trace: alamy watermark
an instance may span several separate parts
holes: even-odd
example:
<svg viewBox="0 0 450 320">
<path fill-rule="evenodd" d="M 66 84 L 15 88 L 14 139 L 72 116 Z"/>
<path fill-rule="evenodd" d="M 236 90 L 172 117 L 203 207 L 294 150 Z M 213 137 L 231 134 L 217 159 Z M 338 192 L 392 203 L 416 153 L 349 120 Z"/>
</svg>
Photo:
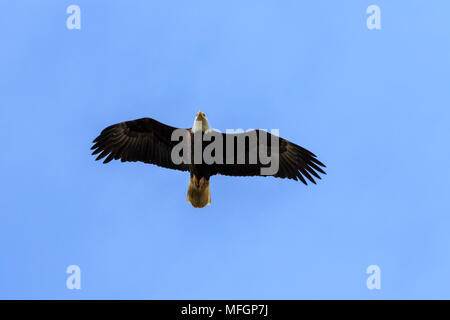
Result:
<svg viewBox="0 0 450 320">
<path fill-rule="evenodd" d="M 66 13 L 71 15 L 66 19 L 66 27 L 70 30 L 76 29 L 80 29 L 81 27 L 81 10 L 79 6 L 77 5 L 71 5 L 67 7 L 66 12 Z"/>
<path fill-rule="evenodd" d="M 237 164 L 260 165 L 260 175 L 272 175 L 278 173 L 279 163 L 279 129 L 272 129 L 270 134 L 264 130 L 249 130 L 244 133 L 242 129 L 235 130 L 231 129 L 227 129 L 225 135 L 219 131 L 210 129 L 204 132 L 200 131 L 195 132 L 185 129 L 177 129 L 172 132 L 171 140 L 179 143 L 172 148 L 171 157 L 172 162 L 177 165 L 184 164 Z"/>
<path fill-rule="evenodd" d="M 81 289 L 81 270 L 79 266 L 77 265 L 69 265 L 66 270 L 66 273 L 71 275 L 66 279 L 66 288 L 70 290 L 72 290 L 77 289 L 77 290 Z"/>
<path fill-rule="evenodd" d="M 381 10 L 379 6 L 377 5 L 371 5 L 366 9 L 366 13 L 371 15 L 367 18 L 366 22 L 367 28 L 370 30 L 380 30 L 381 28 Z"/>
<path fill-rule="evenodd" d="M 369 290 L 375 290 L 373 289 L 380 290 L 381 288 L 381 270 L 379 266 L 377 265 L 371 265 L 367 267 L 366 272 L 366 273 L 371 275 L 366 279 L 366 285 Z"/>
</svg>

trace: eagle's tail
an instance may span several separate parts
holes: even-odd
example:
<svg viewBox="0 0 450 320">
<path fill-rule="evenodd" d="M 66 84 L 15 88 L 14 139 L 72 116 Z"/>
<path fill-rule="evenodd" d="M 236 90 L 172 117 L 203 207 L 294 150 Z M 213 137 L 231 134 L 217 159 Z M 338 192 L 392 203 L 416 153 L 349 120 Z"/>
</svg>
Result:
<svg viewBox="0 0 450 320">
<path fill-rule="evenodd" d="M 203 177 L 199 180 L 196 175 L 192 175 L 190 179 L 188 188 L 187 197 L 187 201 L 191 203 L 193 207 L 198 208 L 202 208 L 211 203 L 211 199 L 209 185 L 209 180 L 207 180 Z"/>
</svg>

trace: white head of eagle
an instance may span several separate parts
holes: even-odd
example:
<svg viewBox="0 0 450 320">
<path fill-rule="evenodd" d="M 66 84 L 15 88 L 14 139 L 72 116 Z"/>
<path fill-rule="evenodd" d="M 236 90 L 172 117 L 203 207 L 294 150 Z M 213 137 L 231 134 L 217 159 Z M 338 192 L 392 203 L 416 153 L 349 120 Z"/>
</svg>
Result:
<svg viewBox="0 0 450 320">
<path fill-rule="evenodd" d="M 202 112 L 200 110 L 197 114 L 192 128 L 192 132 L 198 132 L 200 131 L 205 132 L 211 129 L 210 128 L 206 115 Z"/>
<path fill-rule="evenodd" d="M 304 148 L 287 140 L 258 129 L 240 133 L 231 133 L 223 134 L 217 131 L 211 130 L 207 117 L 203 112 L 199 111 L 195 118 L 192 128 L 185 129 L 169 126 L 151 118 L 144 118 L 118 123 L 105 128 L 93 142 L 92 151 L 93 156 L 99 153 L 97 160 L 107 157 L 102 163 L 107 163 L 113 160 L 117 160 L 134 162 L 139 161 L 170 169 L 189 172 L 190 176 L 187 195 L 187 200 L 196 208 L 202 208 L 211 203 L 210 187 L 210 177 L 219 174 L 229 176 L 268 176 L 298 180 L 307 185 L 307 179 L 315 184 L 314 178 L 321 179 L 318 173 L 326 174 L 323 169 L 325 165 L 317 159 L 316 155 Z M 194 161 L 194 153 L 184 161 L 176 161 L 172 157 L 172 151 L 178 142 L 172 140 L 172 134 L 178 130 L 183 130 L 193 146 L 197 135 L 207 136 L 209 132 L 214 134 L 214 139 L 207 139 L 201 140 L 201 152 L 213 151 L 216 157 L 214 162 L 202 161 Z M 264 170 L 270 164 L 266 161 L 272 157 L 277 157 L 277 170 L 267 175 Z"/>
</svg>

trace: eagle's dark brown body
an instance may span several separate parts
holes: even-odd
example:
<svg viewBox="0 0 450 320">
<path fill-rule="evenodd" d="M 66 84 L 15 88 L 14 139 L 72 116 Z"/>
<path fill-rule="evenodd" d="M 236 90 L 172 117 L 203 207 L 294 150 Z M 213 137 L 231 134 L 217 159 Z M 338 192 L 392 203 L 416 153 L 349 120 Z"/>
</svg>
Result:
<svg viewBox="0 0 450 320">
<path fill-rule="evenodd" d="M 204 163 L 195 164 L 194 153 L 194 142 L 191 145 L 191 159 L 189 167 L 190 175 L 190 179 L 188 187 L 187 197 L 187 201 L 190 202 L 193 207 L 198 208 L 202 208 L 211 203 L 211 198 L 209 185 L 209 181 L 212 174 L 212 167 Z M 198 132 L 197 134 L 201 135 L 199 140 L 202 144 L 202 154 L 206 147 L 206 143 L 203 143 L 203 132 Z M 192 130 L 189 131 L 191 141 L 194 141 L 194 134 Z"/>
</svg>

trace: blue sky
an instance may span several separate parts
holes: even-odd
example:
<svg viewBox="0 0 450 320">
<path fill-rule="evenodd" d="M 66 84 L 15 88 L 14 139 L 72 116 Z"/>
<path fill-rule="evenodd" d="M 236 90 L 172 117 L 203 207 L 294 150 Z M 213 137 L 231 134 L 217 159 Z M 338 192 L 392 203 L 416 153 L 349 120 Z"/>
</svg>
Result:
<svg viewBox="0 0 450 320">
<path fill-rule="evenodd" d="M 450 35 L 448 1 L 123 1 L 20 1 L 0 2 L 0 134 L 2 138 L 0 198 L 0 298 L 121 299 L 293 299 L 336 298 L 345 299 L 450 298 L 450 207 L 449 203 Z M 306 187 L 298 182 L 278 179 L 213 177 L 211 181 L 212 205 L 200 211 L 186 202 L 188 174 L 138 163 L 96 163 L 90 153 L 91 141 L 107 125 L 147 116 L 177 127 L 190 127 L 198 110 L 205 112 L 213 128 L 278 128 L 281 136 L 314 151 L 327 166 L 328 175 L 316 185 Z M 373 3 L 381 7 L 381 30 L 366 29 L 366 8 Z M 381 268 L 381 290 L 366 289 L 366 267 L 375 264 Z M 77 264 L 81 269 L 81 290 L 66 289 L 66 267 Z M 66 29 L 67 7 L 73 3 L 81 7 L 81 30 Z"/>
</svg>

